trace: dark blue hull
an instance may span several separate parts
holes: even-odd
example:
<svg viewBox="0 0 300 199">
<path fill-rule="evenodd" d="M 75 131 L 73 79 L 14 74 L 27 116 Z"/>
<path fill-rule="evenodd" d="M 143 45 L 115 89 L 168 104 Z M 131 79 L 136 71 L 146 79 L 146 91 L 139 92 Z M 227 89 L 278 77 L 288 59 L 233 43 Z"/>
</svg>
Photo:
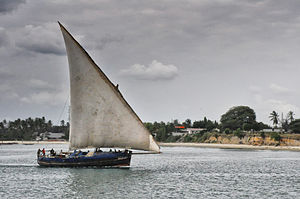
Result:
<svg viewBox="0 0 300 199">
<path fill-rule="evenodd" d="M 115 167 L 126 166 L 130 166 L 131 154 L 131 152 L 127 153 L 121 152 L 102 152 L 89 157 L 85 156 L 71 157 L 61 157 L 57 156 L 53 157 L 38 157 L 37 161 L 40 166 L 55 167 L 87 167 L 91 166 L 96 167 Z"/>
</svg>

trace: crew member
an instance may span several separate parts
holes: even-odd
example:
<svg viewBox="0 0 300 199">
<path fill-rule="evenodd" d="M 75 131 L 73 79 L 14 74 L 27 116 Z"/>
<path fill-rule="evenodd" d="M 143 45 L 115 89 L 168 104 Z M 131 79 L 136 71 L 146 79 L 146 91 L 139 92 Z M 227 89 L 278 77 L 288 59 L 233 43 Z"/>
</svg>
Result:
<svg viewBox="0 0 300 199">
<path fill-rule="evenodd" d="M 43 156 L 45 156 L 45 148 L 42 149 Z"/>
</svg>

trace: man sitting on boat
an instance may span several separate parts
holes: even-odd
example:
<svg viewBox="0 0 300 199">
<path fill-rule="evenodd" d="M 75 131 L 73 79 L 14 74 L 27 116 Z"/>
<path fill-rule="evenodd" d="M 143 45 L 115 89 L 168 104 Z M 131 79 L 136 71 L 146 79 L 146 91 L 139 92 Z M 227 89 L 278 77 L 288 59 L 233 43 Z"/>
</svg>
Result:
<svg viewBox="0 0 300 199">
<path fill-rule="evenodd" d="M 53 156 L 57 155 L 56 154 L 56 153 L 53 149 L 53 147 L 50 151 L 50 155 Z"/>
</svg>

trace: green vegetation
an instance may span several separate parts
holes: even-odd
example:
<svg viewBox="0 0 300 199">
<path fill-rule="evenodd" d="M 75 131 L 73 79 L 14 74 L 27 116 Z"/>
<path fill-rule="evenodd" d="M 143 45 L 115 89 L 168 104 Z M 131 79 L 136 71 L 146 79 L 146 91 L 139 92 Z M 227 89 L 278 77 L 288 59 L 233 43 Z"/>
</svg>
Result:
<svg viewBox="0 0 300 199">
<path fill-rule="evenodd" d="M 243 132 L 242 131 L 239 127 L 237 130 L 235 130 L 233 134 L 235 135 L 233 136 L 236 136 L 241 139 L 245 136 L 245 133 Z"/>
<path fill-rule="evenodd" d="M 260 136 L 264 139 L 265 139 L 265 135 L 266 137 L 265 132 L 261 131 L 263 132 L 260 132 Z"/>
<path fill-rule="evenodd" d="M 300 119 L 297 119 L 293 121 L 288 125 L 290 126 L 290 130 L 295 133 L 300 133 Z"/>
<path fill-rule="evenodd" d="M 229 134 L 231 133 L 231 130 L 228 128 L 227 127 L 224 131 L 224 133 L 228 135 Z"/>
<path fill-rule="evenodd" d="M 186 119 L 183 123 L 180 123 L 177 119 L 172 122 L 165 123 L 163 122 L 157 123 L 159 122 L 153 122 L 155 123 L 148 122 L 144 123 L 145 127 L 149 130 L 152 135 L 154 135 L 155 139 L 160 142 L 174 142 L 178 141 L 181 137 L 182 136 L 173 136 L 172 133 L 173 132 L 181 131 L 175 128 L 175 126 L 183 126 L 186 128 L 199 128 L 206 129 L 203 131 L 210 131 L 214 129 L 219 127 L 219 124 L 215 121 L 208 120 L 205 116 L 203 120 L 194 121 L 193 124 L 190 119 Z M 188 136 L 182 137 L 182 141 L 189 142 L 194 141 Z M 202 134 L 199 135 L 203 135 L 203 132 Z"/>
<path fill-rule="evenodd" d="M 236 106 L 231 108 L 224 114 L 221 117 L 220 123 L 210 120 L 205 117 L 201 120 L 196 121 L 192 122 L 189 118 L 184 121 L 185 122 L 180 123 L 177 119 L 172 122 L 165 123 L 163 122 L 145 123 L 146 128 L 153 134 L 157 141 L 164 142 L 202 142 L 207 141 L 211 136 L 216 138 L 223 135 L 235 136 L 241 139 L 247 135 L 248 136 L 254 135 L 264 138 L 271 135 L 274 140 L 278 141 L 282 138 L 279 133 L 271 133 L 272 131 L 270 126 L 261 122 L 256 122 L 256 115 L 253 109 L 247 106 Z M 300 120 L 294 120 L 294 113 L 291 111 L 287 114 L 286 119 L 282 121 L 279 120 L 279 115 L 275 110 L 270 114 L 270 118 L 276 128 L 280 122 L 282 127 L 286 132 L 295 133 L 300 133 Z M 204 130 L 200 133 L 192 134 L 194 135 L 186 134 L 173 136 L 171 132 L 180 132 L 180 130 L 175 128 L 175 126 L 183 126 L 186 128 L 200 128 Z M 217 129 L 215 133 L 213 129 Z M 269 129 L 263 132 L 264 129 Z M 213 142 L 213 139 L 209 141 Z"/>
<path fill-rule="evenodd" d="M 68 139 L 69 135 L 69 123 L 64 124 L 66 122 L 62 120 L 60 126 L 53 125 L 51 120 L 47 121 L 46 121 L 45 117 L 41 117 L 43 118 L 34 118 L 36 119 L 29 118 L 24 120 L 18 119 L 14 121 L 9 121 L 8 123 L 5 119 L 1 122 L 0 123 L 0 139 L 3 140 L 33 140 L 42 133 L 48 132 L 57 133 L 64 133 L 65 135 L 65 139 Z"/>
<path fill-rule="evenodd" d="M 272 132 L 271 127 L 261 122 L 257 122 L 254 110 L 247 106 L 236 106 L 231 108 L 224 114 L 221 117 L 220 123 L 210 120 L 205 117 L 201 120 L 191 121 L 191 119 L 186 119 L 183 123 L 176 120 L 169 122 L 148 122 L 144 123 L 145 126 L 158 142 L 213 142 L 220 136 L 231 138 L 230 137 L 235 136 L 241 139 L 245 136 L 259 136 L 263 139 L 268 136 L 277 141 L 280 141 L 282 135 L 277 132 Z M 65 139 L 68 139 L 69 135 L 69 123 L 62 120 L 59 125 L 53 125 L 50 119 L 48 122 L 45 117 L 32 119 L 30 118 L 24 120 L 18 119 L 14 121 L 9 121 L 3 120 L 0 124 L 0 140 L 34 140 L 43 133 L 47 132 L 58 133 L 65 133 Z M 292 111 L 288 112 L 285 119 L 279 119 L 279 114 L 275 111 L 271 111 L 269 118 L 277 129 L 277 125 L 281 124 L 281 132 L 298 133 L 300 134 L 300 119 L 294 119 L 294 114 Z M 182 133 L 182 129 L 175 127 L 177 126 L 182 126 L 185 128 L 195 128 L 199 129 L 197 132 L 192 134 Z M 264 132 L 262 130 L 264 129 L 268 129 Z"/>
<path fill-rule="evenodd" d="M 230 109 L 224 114 L 221 117 L 221 121 L 220 119 L 221 125 L 220 124 L 221 130 L 226 130 L 225 133 L 229 131 L 225 129 L 234 130 L 240 129 L 246 131 L 254 130 L 258 131 L 263 129 L 267 129 L 271 128 L 267 125 L 261 122 L 256 122 L 256 115 L 254 111 L 254 110 L 247 106 L 235 106 Z"/>
<path fill-rule="evenodd" d="M 276 111 L 272 111 L 274 112 L 271 112 L 269 117 L 270 119 L 270 121 L 272 121 L 275 128 L 277 128 L 277 126 L 279 122 L 279 115 Z"/>
<path fill-rule="evenodd" d="M 247 106 L 235 106 L 237 107 L 233 107 L 226 112 L 226 113 L 221 116 L 221 121 L 220 119 L 222 129 L 226 129 L 227 128 L 233 130 L 235 130 L 239 128 L 245 130 L 247 130 L 254 129 L 256 122 L 256 116 L 254 110 L 250 108 Z"/>
<path fill-rule="evenodd" d="M 273 139 L 276 141 L 280 141 L 281 139 L 281 135 L 280 137 L 279 133 L 275 132 L 271 132 L 270 136 L 272 140 Z"/>
</svg>

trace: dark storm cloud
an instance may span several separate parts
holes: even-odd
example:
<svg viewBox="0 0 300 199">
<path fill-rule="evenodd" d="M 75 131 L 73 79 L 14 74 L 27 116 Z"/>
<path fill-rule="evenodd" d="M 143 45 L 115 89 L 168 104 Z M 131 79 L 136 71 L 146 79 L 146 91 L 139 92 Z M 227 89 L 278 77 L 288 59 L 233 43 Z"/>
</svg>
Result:
<svg viewBox="0 0 300 199">
<path fill-rule="evenodd" d="M 39 53 L 45 54 L 64 55 L 66 54 L 63 44 L 61 36 L 58 30 L 58 25 L 55 23 L 47 23 L 40 26 L 28 25 L 21 31 L 21 37 L 16 40 L 16 46 L 23 49 L 34 52 Z"/>
<path fill-rule="evenodd" d="M 6 46 L 9 42 L 9 38 L 5 30 L 5 29 L 0 27 L 0 48 Z"/>
<path fill-rule="evenodd" d="M 17 46 L 24 49 L 38 53 L 47 54 L 61 55 L 65 55 L 65 50 L 62 49 L 52 44 L 46 43 L 48 42 L 42 43 L 34 43 L 36 44 L 29 42 L 20 42 L 16 44 L 18 45 Z"/>
<path fill-rule="evenodd" d="M 100 41 L 98 45 L 97 43 L 97 48 L 100 50 L 102 50 L 108 45 L 112 43 L 117 43 L 122 41 L 122 38 L 119 36 L 113 36 L 108 34 L 106 35 L 100 39 Z"/>
<path fill-rule="evenodd" d="M 2 68 L 0 64 L 0 84 L 1 84 L 5 83 L 3 82 L 8 80 L 11 79 L 13 80 L 15 77 L 15 75 L 14 75 L 10 72 Z"/>
<path fill-rule="evenodd" d="M 0 14 L 7 13 L 12 11 L 16 9 L 17 9 L 17 7 L 21 4 L 25 3 L 27 1 L 23 0 L 0 0 Z"/>
<path fill-rule="evenodd" d="M 142 118 L 148 120 L 168 120 L 172 118 L 185 119 L 189 117 L 193 120 L 205 116 L 216 120 L 232 106 L 247 104 L 257 111 L 258 120 L 268 120 L 269 111 L 276 110 L 284 113 L 290 109 L 298 111 L 300 106 L 296 85 L 300 84 L 298 76 L 300 72 L 299 66 L 300 38 L 300 2 L 296 0 L 186 0 L 136 1 L 103 0 L 87 1 L 58 0 L 52 1 L 27 0 L 22 9 L 17 9 L 9 14 L 0 16 L 0 57 L 2 66 L 16 76 L 7 79 L 6 84 L 1 85 L 3 90 L 10 88 L 12 97 L 17 95 L 22 102 L 36 107 L 36 112 L 42 112 L 45 104 L 50 102 L 56 95 L 60 96 L 58 106 L 63 106 L 68 89 L 68 72 L 65 51 L 63 40 L 56 21 L 61 21 L 111 79 L 120 84 L 124 95 Z M 48 111 L 52 116 L 59 111 L 59 107 Z M 0 103 L 0 109 L 5 111 L 5 103 Z M 7 0 L 13 4 L 25 1 Z M 66 86 L 55 91 L 61 84 Z M 13 82 L 19 82 L 12 89 Z M 13 103 L 19 104 L 20 100 Z M 28 114 L 32 113 L 30 108 Z"/>
</svg>

